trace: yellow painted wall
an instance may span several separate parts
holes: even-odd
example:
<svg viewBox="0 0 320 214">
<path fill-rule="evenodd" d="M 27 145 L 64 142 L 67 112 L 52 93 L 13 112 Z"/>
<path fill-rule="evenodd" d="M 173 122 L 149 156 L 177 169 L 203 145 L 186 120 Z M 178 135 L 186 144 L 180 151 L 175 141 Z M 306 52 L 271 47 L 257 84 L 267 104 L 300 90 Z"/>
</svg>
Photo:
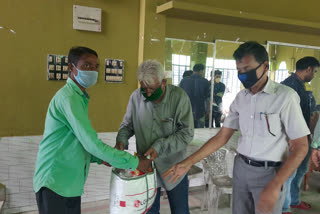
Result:
<svg viewBox="0 0 320 214">
<path fill-rule="evenodd" d="M 172 42 L 171 41 L 172 50 L 172 54 L 186 55 L 190 56 L 191 54 L 191 43 L 193 42 L 182 40 L 171 40 Z"/>
<path fill-rule="evenodd" d="M 250 28 L 238 26 L 225 25 L 206 22 L 202 22 L 190 20 L 178 19 L 179 18 L 166 17 L 166 37 L 173 38 L 190 40 L 197 41 L 213 42 L 217 39 L 227 40 L 234 41 L 256 41 L 262 44 L 266 44 L 266 40 L 272 41 L 285 42 L 289 43 L 311 45 L 316 46 L 320 46 L 319 36 L 315 35 L 294 33 L 290 32 L 269 30 L 261 28 Z"/>
<path fill-rule="evenodd" d="M 320 71 L 318 71 L 315 75 L 314 79 L 311 82 L 312 90 L 316 100 L 317 104 L 320 104 Z M 320 60 L 320 51 L 318 50 L 317 52 L 316 50 L 314 56 L 318 59 Z"/>
<path fill-rule="evenodd" d="M 216 41 L 216 59 L 233 59 L 233 55 L 234 51 L 238 48 L 240 44 L 238 43 L 228 42 L 220 41 Z"/>
<path fill-rule="evenodd" d="M 275 0 L 268 0 L 267 2 L 248 0 L 230 0 L 226 1 L 218 0 L 173 0 L 178 1 L 190 3 L 195 3 L 199 4 L 204 5 L 235 11 L 251 13 L 284 18 L 295 19 L 316 22 L 320 23 L 320 18 L 318 14 L 320 6 L 320 1 L 316 0 L 308 0 L 307 2 L 299 0 L 281 0 L 283 1 Z M 290 6 L 290 9 L 287 7 Z M 166 1 L 172 1 L 168 0 Z"/>
<path fill-rule="evenodd" d="M 309 45 L 320 46 L 319 36 L 314 35 L 283 32 L 263 29 L 263 26 L 259 29 L 236 26 L 231 26 L 166 17 L 155 13 L 156 6 L 166 0 L 121 0 L 115 1 L 97 0 L 93 1 L 81 0 L 64 1 L 60 0 L 51 1 L 45 0 L 22 1 L 14 0 L 2 0 L 0 10 L 0 25 L 13 29 L 17 34 L 12 33 L 6 28 L 0 29 L 0 38 L 1 44 L 0 61 L 2 82 L 0 95 L 1 99 L 0 112 L 0 136 L 25 135 L 38 135 L 43 133 L 45 116 L 49 102 L 57 90 L 63 86 L 64 82 L 46 81 L 46 64 L 47 54 L 67 54 L 70 46 L 81 45 L 91 47 L 97 51 L 100 57 L 101 68 L 97 85 L 88 90 L 91 97 L 89 108 L 89 116 L 95 129 L 99 131 L 117 131 L 126 109 L 127 102 L 132 91 L 137 88 L 136 69 L 139 61 L 147 59 L 157 59 L 164 63 L 165 55 L 165 37 L 199 41 L 212 42 L 217 39 L 240 41 L 255 40 L 263 44 L 268 40 Z M 199 4 L 206 4 L 220 8 L 259 13 L 267 15 L 308 20 L 316 22 L 320 21 L 318 14 L 319 1 L 311 0 L 313 7 L 300 1 L 296 0 L 290 2 L 290 10 L 282 10 L 287 7 L 287 3 L 271 0 L 261 8 L 261 2 L 254 2 L 250 0 L 238 1 L 234 0 L 230 1 L 199 0 Z M 102 8 L 102 33 L 72 30 L 72 4 Z M 125 60 L 125 84 L 108 84 L 104 82 L 103 71 L 104 58 L 116 58 Z M 309 13 L 297 13 L 305 9 Z"/>
<path fill-rule="evenodd" d="M 165 45 L 170 45 L 172 50 L 172 54 L 188 55 L 189 57 L 192 53 L 191 46 L 193 42 L 192 41 L 180 40 L 175 40 L 165 39 L 168 41 L 172 41 L 168 43 Z M 207 54 L 208 57 L 213 57 L 213 42 L 212 44 L 208 43 Z"/>
<path fill-rule="evenodd" d="M 89 107 L 89 116 L 95 129 L 99 131 L 116 131 L 119 127 L 127 105 L 130 94 L 137 86 L 136 71 L 138 60 L 139 5 L 139 0 L 129 0 L 107 1 L 102 0 L 92 1 L 81 0 L 73 1 L 56 0 L 52 1 L 44 0 L 23 1 L 15 0 L 2 0 L 0 10 L 0 25 L 13 29 L 17 34 L 12 33 L 6 29 L 0 29 L 0 42 L 1 46 L 0 59 L 0 70 L 2 83 L 0 93 L 1 100 L 0 111 L 0 136 L 25 135 L 39 135 L 43 133 L 45 117 L 48 105 L 52 97 L 66 82 L 46 81 L 47 54 L 67 54 L 70 47 L 79 45 L 90 47 L 98 52 L 101 66 L 99 73 L 98 83 L 87 91 L 91 96 Z M 102 8 L 102 33 L 73 30 L 73 4 Z M 125 59 L 125 84 L 108 84 L 104 82 L 103 68 L 105 58 Z"/>
</svg>

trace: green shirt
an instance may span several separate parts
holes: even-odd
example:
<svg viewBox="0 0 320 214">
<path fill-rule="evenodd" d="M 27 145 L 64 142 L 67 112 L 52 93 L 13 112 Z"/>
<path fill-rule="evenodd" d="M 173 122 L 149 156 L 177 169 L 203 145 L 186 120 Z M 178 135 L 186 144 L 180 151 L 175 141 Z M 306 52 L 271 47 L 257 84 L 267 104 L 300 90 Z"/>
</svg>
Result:
<svg viewBox="0 0 320 214">
<path fill-rule="evenodd" d="M 183 179 L 184 175 L 175 183 L 169 183 L 162 178 L 162 174 L 173 165 L 185 159 L 187 146 L 192 141 L 194 134 L 193 116 L 189 97 L 182 89 L 172 85 L 167 85 L 166 88 L 165 94 L 162 101 L 156 104 L 146 100 L 140 91 L 140 89 L 135 90 L 132 94 L 129 101 L 126 113 L 117 136 L 117 142 L 123 142 L 127 148 L 128 144 L 128 139 L 135 134 L 136 144 L 138 154 L 143 154 L 152 147 L 157 151 L 158 155 L 155 161 L 155 165 L 157 170 L 158 186 L 161 186 L 170 191 Z"/>
<path fill-rule="evenodd" d="M 60 195 L 66 197 L 71 197 L 80 196 L 83 192 L 84 185 L 88 174 L 90 163 L 95 162 L 101 163 L 101 159 L 118 168 L 130 169 L 136 169 L 138 165 L 139 160 L 127 152 L 117 150 L 103 143 L 98 137 L 96 132 L 93 128 L 88 117 L 88 104 L 89 98 L 86 92 L 84 94 L 72 79 L 68 79 L 66 84 L 63 88 L 59 90 L 50 102 L 46 118 L 45 125 L 44 137 L 39 146 L 39 150 L 37 158 L 33 183 L 35 192 L 39 191 L 41 187 L 46 187 Z"/>
</svg>

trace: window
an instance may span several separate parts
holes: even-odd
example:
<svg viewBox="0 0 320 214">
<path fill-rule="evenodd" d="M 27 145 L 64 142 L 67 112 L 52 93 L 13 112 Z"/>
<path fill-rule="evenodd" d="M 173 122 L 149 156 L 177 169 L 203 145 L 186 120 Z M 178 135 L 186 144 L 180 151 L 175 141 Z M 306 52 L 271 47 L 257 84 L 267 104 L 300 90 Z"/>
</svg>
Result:
<svg viewBox="0 0 320 214">
<path fill-rule="evenodd" d="M 275 82 L 278 82 L 279 83 L 286 79 L 288 76 L 288 70 L 286 66 L 286 62 L 284 61 L 282 61 L 279 66 L 279 69 L 275 71 Z"/>
<path fill-rule="evenodd" d="M 211 79 L 211 72 L 213 69 L 213 58 L 211 57 L 207 57 L 206 60 L 206 65 L 205 74 L 205 78 L 209 80 Z"/>
<path fill-rule="evenodd" d="M 226 86 L 226 90 L 231 93 L 233 94 L 237 94 L 240 90 L 240 86 L 241 84 L 238 78 L 235 60 L 228 60 L 220 59 L 216 59 L 215 62 L 215 70 L 219 70 L 222 71 L 222 75 L 221 80 Z"/>
<path fill-rule="evenodd" d="M 229 112 L 229 108 L 232 102 L 240 90 L 241 83 L 238 78 L 238 72 L 236 68 L 236 64 L 235 60 L 217 59 L 216 59 L 214 64 L 215 68 L 215 70 L 220 70 L 222 73 L 221 81 L 225 84 L 226 88 L 225 93 L 223 97 L 223 104 L 222 111 L 227 113 Z"/>
<path fill-rule="evenodd" d="M 183 74 L 186 70 L 190 70 L 190 56 L 184 55 L 182 55 L 172 54 L 172 84 L 174 85 L 178 85 L 180 82 L 182 78 Z"/>
</svg>

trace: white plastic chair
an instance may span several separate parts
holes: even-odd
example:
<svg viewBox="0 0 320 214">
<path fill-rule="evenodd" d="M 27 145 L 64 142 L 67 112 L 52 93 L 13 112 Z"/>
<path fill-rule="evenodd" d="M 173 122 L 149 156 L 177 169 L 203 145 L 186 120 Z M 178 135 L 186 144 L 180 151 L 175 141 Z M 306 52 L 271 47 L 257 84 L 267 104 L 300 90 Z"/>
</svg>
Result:
<svg viewBox="0 0 320 214">
<path fill-rule="evenodd" d="M 233 164 L 236 153 L 225 148 L 222 148 L 217 151 L 213 153 L 206 158 L 201 161 L 203 165 L 204 179 L 206 184 L 206 188 L 204 192 L 204 199 L 201 205 L 201 210 L 208 208 L 208 214 L 218 214 L 218 207 L 219 199 L 222 194 L 229 194 L 230 204 L 230 208 L 232 205 L 232 180 Z"/>
</svg>

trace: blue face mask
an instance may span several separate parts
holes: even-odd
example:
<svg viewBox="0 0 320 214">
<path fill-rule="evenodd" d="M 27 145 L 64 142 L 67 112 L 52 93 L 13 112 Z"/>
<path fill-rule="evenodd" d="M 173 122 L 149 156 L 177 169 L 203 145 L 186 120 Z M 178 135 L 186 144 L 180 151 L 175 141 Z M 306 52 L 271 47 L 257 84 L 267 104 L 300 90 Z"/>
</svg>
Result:
<svg viewBox="0 0 320 214">
<path fill-rule="evenodd" d="M 261 63 L 258 67 L 249 71 L 245 73 L 242 73 L 238 72 L 238 77 L 239 79 L 242 83 L 244 87 L 248 89 L 250 88 L 258 82 L 262 77 L 264 73 L 258 78 L 256 73 L 257 69 L 264 63 Z"/>
<path fill-rule="evenodd" d="M 96 71 L 89 71 L 79 70 L 73 63 L 73 65 L 78 72 L 78 75 L 76 76 L 74 76 L 76 81 L 83 87 L 86 88 L 88 88 L 93 85 L 96 84 L 98 76 L 98 72 Z"/>
</svg>

